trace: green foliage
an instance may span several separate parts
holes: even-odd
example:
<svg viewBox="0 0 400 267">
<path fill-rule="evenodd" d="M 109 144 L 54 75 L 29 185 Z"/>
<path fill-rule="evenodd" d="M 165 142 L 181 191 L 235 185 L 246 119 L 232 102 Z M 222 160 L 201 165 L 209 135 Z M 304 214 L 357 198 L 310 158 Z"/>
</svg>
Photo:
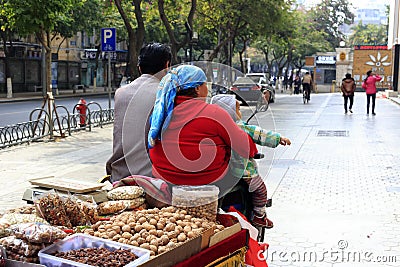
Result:
<svg viewBox="0 0 400 267">
<path fill-rule="evenodd" d="M 295 0 L 259 0 L 255 1 L 241 0 L 197 0 L 197 7 L 193 22 L 192 29 L 199 34 L 199 41 L 193 45 L 195 58 L 199 58 L 205 49 L 212 49 L 220 62 L 229 63 L 234 55 L 230 52 L 242 54 L 247 47 L 257 48 L 264 56 L 267 63 L 293 64 L 300 65 L 304 62 L 304 58 L 317 52 L 330 51 L 337 47 L 342 35 L 339 29 L 340 25 L 352 23 L 354 16 L 350 11 L 349 0 L 323 0 L 308 13 L 293 9 Z M 182 49 L 188 49 L 187 36 L 188 31 L 185 26 L 193 0 L 37 0 L 0 0 L 0 26 L 2 30 L 10 29 L 24 35 L 48 32 L 71 38 L 76 32 L 84 31 L 90 34 L 95 30 L 96 36 L 100 36 L 100 27 L 116 27 L 118 41 L 125 41 L 136 50 L 140 49 L 141 41 L 148 42 L 156 41 L 171 44 L 177 53 L 183 54 Z M 353 39 L 363 43 L 381 43 L 383 31 L 379 28 L 370 28 L 366 33 L 360 27 Z M 167 32 L 166 27 L 160 17 L 158 3 L 162 3 L 171 31 Z M 117 5 L 123 9 L 122 13 L 118 10 Z M 137 57 L 131 50 L 131 57 Z M 141 8 L 135 11 L 135 5 Z M 261 61 L 253 58 L 252 62 Z M 135 67 L 135 62 L 129 63 Z"/>
<path fill-rule="evenodd" d="M 27 35 L 35 33 L 41 33 L 45 31 L 53 32 L 62 22 L 65 26 L 72 22 L 69 11 L 71 10 L 75 1 L 73 0 L 13 0 L 8 3 L 13 13 L 9 14 L 9 20 L 11 28 L 16 30 L 20 35 Z"/>
<path fill-rule="evenodd" d="M 314 25 L 308 18 L 306 13 L 300 10 L 290 10 L 282 14 L 280 22 L 270 34 L 266 36 L 261 36 L 254 42 L 254 46 L 263 52 L 265 60 L 270 69 L 274 64 L 281 68 L 288 65 L 295 65 L 296 67 L 304 65 L 305 57 L 310 56 L 319 51 L 327 51 L 331 45 L 325 40 L 328 36 L 323 32 L 315 30 Z"/>
<path fill-rule="evenodd" d="M 354 14 L 350 10 L 351 4 L 346 0 L 322 0 L 316 7 L 311 10 L 309 19 L 315 26 L 315 30 L 323 32 L 327 34 L 327 40 L 330 44 L 330 48 L 333 52 L 334 47 L 338 47 L 343 34 L 338 28 L 342 25 L 347 24 L 349 25 L 353 23 L 354 19 Z"/>
<path fill-rule="evenodd" d="M 231 43 L 236 50 L 234 51 L 241 51 L 246 43 L 251 45 L 251 41 L 256 39 L 259 36 L 268 36 L 277 29 L 280 23 L 282 15 L 287 11 L 287 3 L 283 0 L 261 0 L 257 1 L 237 0 L 228 1 L 222 0 L 203 0 L 198 3 L 196 24 L 202 28 L 202 34 L 208 37 L 215 45 L 207 49 L 214 49 L 214 53 L 219 53 L 221 49 L 226 52 L 221 54 L 223 62 L 223 58 L 229 56 L 227 44 Z"/>
<path fill-rule="evenodd" d="M 89 27 L 87 31 L 91 31 L 96 30 L 96 34 L 97 40 L 95 40 L 95 43 L 99 43 L 100 33 L 101 28 L 116 28 L 117 42 L 121 42 L 128 39 L 128 35 L 126 27 L 123 20 L 116 7 L 110 0 L 93 0 L 96 2 L 100 2 L 101 4 L 97 6 L 98 11 L 93 13 L 93 23 L 87 23 L 88 27 Z M 136 25 L 136 21 L 134 19 L 133 7 L 131 2 L 126 1 L 123 2 L 123 6 L 129 20 L 132 25 Z M 91 10 L 95 10 L 96 6 L 95 8 Z"/>
<path fill-rule="evenodd" d="M 352 27 L 353 32 L 349 38 L 349 42 L 350 46 L 366 44 L 372 45 L 383 44 L 387 44 L 387 38 L 388 40 L 387 31 L 387 26 L 385 25 L 381 25 L 369 24 L 363 25 L 361 20 L 358 25 Z"/>
<path fill-rule="evenodd" d="M 8 0 L 0 0 L 0 31 L 5 31 L 9 29 L 10 27 L 9 21 L 11 20 L 14 15 L 12 10 L 10 6 L 10 4 Z"/>
<path fill-rule="evenodd" d="M 191 0 L 164 0 L 164 11 L 167 17 L 174 34 L 178 42 L 182 41 L 187 33 L 187 28 L 186 30 L 185 24 L 187 21 L 187 16 L 190 10 L 191 4 Z M 158 5 L 156 2 L 153 6 L 153 9 L 148 9 L 148 12 L 146 14 L 146 26 L 149 31 L 154 33 L 153 40 L 165 40 L 166 42 L 170 42 L 164 25 L 160 19 L 160 15 L 158 11 Z M 192 30 L 197 31 L 197 27 Z"/>
</svg>

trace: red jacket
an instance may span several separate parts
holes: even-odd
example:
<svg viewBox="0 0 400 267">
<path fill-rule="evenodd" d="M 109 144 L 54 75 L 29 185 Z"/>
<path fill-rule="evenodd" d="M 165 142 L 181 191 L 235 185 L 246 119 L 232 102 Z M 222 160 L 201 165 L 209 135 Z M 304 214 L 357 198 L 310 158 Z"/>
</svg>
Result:
<svg viewBox="0 0 400 267">
<path fill-rule="evenodd" d="M 158 178 L 161 178 L 171 183 L 181 185 L 201 185 L 214 182 L 224 177 L 228 170 L 228 166 L 231 153 L 231 148 L 243 157 L 247 158 L 252 157 L 257 153 L 257 149 L 249 135 L 239 128 L 226 111 L 216 105 L 204 103 L 204 100 L 196 99 L 190 99 L 183 97 L 177 97 L 175 106 L 170 124 L 161 137 L 162 141 L 157 140 L 155 145 L 150 151 L 150 156 L 153 166 L 153 175 Z"/>
<path fill-rule="evenodd" d="M 362 87 L 366 90 L 366 94 L 375 94 L 376 92 L 376 82 L 382 81 L 380 80 L 383 78 L 378 75 L 372 75 L 367 78 L 367 80 L 362 83 Z"/>
</svg>

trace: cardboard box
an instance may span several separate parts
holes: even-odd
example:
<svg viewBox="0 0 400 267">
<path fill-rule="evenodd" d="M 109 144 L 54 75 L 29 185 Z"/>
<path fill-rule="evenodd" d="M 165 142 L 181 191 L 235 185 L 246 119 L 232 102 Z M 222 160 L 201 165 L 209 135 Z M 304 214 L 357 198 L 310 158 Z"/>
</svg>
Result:
<svg viewBox="0 0 400 267">
<path fill-rule="evenodd" d="M 237 233 L 241 230 L 241 226 L 238 219 L 236 217 L 229 214 L 217 214 L 217 221 L 225 227 L 222 231 L 216 233 L 210 237 L 209 247 L 213 246 L 218 243 L 227 238 Z"/>
<path fill-rule="evenodd" d="M 209 240 L 209 247 L 210 247 L 233 235 L 237 233 L 241 230 L 241 226 L 240 223 L 236 223 L 231 226 L 227 227 L 223 230 L 211 236 Z"/>
<path fill-rule="evenodd" d="M 210 238 L 215 229 L 211 228 L 201 234 L 201 235 L 194 238 L 173 249 L 161 254 L 154 258 L 138 266 L 139 267 L 155 267 L 153 266 L 162 267 L 168 267 L 173 266 L 178 263 L 185 260 L 198 253 L 203 249 L 208 247 Z"/>
</svg>

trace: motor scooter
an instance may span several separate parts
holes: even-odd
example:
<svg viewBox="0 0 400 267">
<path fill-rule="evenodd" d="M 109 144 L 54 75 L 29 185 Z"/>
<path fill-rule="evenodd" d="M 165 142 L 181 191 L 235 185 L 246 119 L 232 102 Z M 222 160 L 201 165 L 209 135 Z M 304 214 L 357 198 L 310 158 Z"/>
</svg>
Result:
<svg viewBox="0 0 400 267">
<path fill-rule="evenodd" d="M 229 192 L 219 199 L 218 203 L 218 207 L 227 210 L 231 206 L 235 207 L 235 209 L 241 212 L 250 221 L 253 215 L 252 212 L 253 211 L 251 193 L 246 182 L 242 179 L 239 179 L 236 185 L 233 186 L 229 191 Z M 267 88 L 266 92 L 262 92 L 257 102 L 255 109 L 246 121 L 247 123 L 258 113 L 267 111 L 270 102 L 266 100 L 265 94 L 269 94 L 268 99 L 271 99 L 271 93 Z M 128 185 L 139 185 L 144 187 L 147 192 L 146 185 L 152 184 L 150 182 L 139 184 L 136 178 L 140 178 L 140 180 L 161 180 L 148 177 L 138 175 L 134 175 L 129 177 L 122 179 L 117 186 Z M 266 227 L 256 227 L 259 233 L 256 240 L 263 243 L 265 231 Z M 155 196 L 159 196 L 164 195 L 164 192 L 162 192 L 156 187 L 152 187 L 152 192 L 161 192 Z M 98 180 L 98 182 L 102 183 L 106 181 L 110 181 L 110 176 L 108 175 Z M 259 153 L 254 156 L 254 159 L 260 159 L 265 158 L 263 154 Z M 268 199 L 266 206 L 268 207 L 272 205 L 272 200 Z M 160 197 L 150 196 L 154 199 L 160 200 Z M 168 195 L 172 192 L 167 192 Z M 169 186 L 165 183 L 167 188 Z M 165 201 L 164 204 L 169 202 Z M 171 195 L 168 196 L 171 198 Z"/>
<path fill-rule="evenodd" d="M 249 186 L 243 179 L 239 179 L 237 183 L 229 192 L 219 199 L 218 207 L 226 211 L 232 206 L 233 207 L 240 212 L 241 212 L 250 222 L 253 216 L 252 194 L 249 190 Z M 269 101 L 266 101 L 263 94 L 258 100 L 254 111 L 248 118 L 245 123 L 247 123 L 258 113 L 267 111 L 269 105 Z M 255 226 L 258 231 L 257 242 L 263 242 L 264 240 L 265 231 L 266 227 Z M 264 154 L 259 153 L 254 156 L 254 159 L 260 159 L 264 158 Z M 268 199 L 265 207 L 270 207 L 272 204 L 272 199 Z M 262 93 L 270 93 L 271 98 L 271 92 L 267 91 Z"/>
</svg>

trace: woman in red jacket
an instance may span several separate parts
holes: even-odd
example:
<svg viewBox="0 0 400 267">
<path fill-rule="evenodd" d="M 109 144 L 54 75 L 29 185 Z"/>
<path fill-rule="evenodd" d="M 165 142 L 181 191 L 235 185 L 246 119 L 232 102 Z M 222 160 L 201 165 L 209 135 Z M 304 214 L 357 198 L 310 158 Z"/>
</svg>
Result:
<svg viewBox="0 0 400 267">
<path fill-rule="evenodd" d="M 380 80 L 383 78 L 370 70 L 366 73 L 367 77 L 362 84 L 363 89 L 367 90 L 366 91 L 367 99 L 367 116 L 369 113 L 370 100 L 372 97 L 372 115 L 376 116 L 375 109 L 376 89 L 376 82 L 382 81 Z"/>
<path fill-rule="evenodd" d="M 228 167 L 232 149 L 245 158 L 253 157 L 257 152 L 256 147 L 248 135 L 240 129 L 225 110 L 216 105 L 206 103 L 205 99 L 208 93 L 205 74 L 200 68 L 190 65 L 181 65 L 171 71 L 162 79 L 151 118 L 151 124 L 148 139 L 150 156 L 153 166 L 153 175 L 158 178 L 162 178 L 172 184 L 181 185 L 202 185 L 229 180 Z"/>
</svg>

